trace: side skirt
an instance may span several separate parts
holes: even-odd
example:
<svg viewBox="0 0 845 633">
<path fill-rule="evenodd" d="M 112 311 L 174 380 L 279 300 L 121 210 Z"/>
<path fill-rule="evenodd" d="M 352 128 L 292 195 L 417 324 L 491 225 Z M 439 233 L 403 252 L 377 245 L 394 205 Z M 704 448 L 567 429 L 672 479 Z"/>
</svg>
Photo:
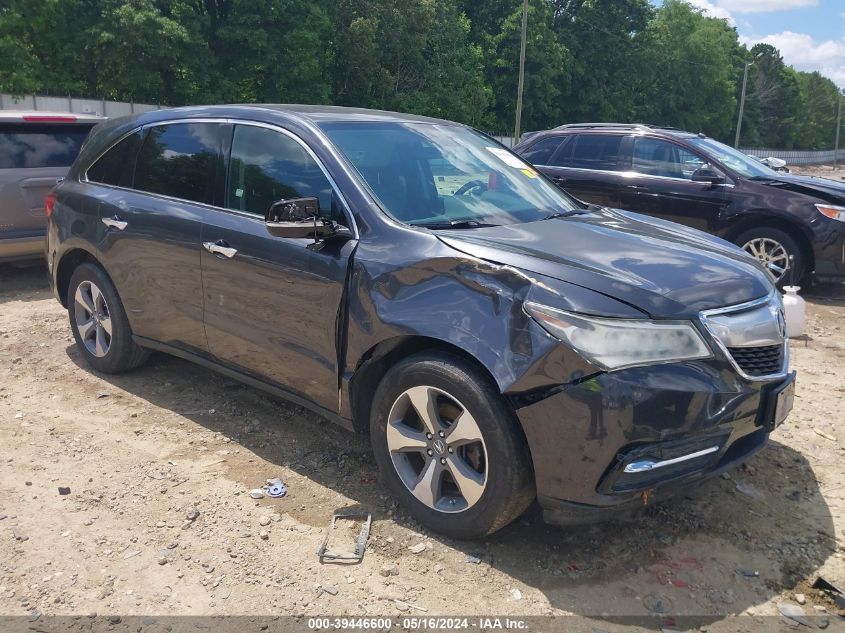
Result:
<svg viewBox="0 0 845 633">
<path fill-rule="evenodd" d="M 281 387 L 246 374 L 207 358 L 167 344 L 143 337 L 133 335 L 133 342 L 144 348 L 161 352 L 184 359 L 221 374 L 227 377 L 268 393 L 308 409 L 338 425 L 350 431 L 354 431 L 352 421 L 318 405 Z"/>
</svg>

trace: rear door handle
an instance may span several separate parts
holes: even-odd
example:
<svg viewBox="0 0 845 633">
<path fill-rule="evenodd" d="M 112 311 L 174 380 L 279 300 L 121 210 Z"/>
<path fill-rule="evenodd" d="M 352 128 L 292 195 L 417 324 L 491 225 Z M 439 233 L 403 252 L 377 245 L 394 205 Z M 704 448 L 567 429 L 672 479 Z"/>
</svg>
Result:
<svg viewBox="0 0 845 633">
<path fill-rule="evenodd" d="M 127 227 L 128 223 L 120 219 L 119 216 L 116 215 L 110 218 L 103 218 L 102 221 L 107 227 L 111 228 L 115 228 L 122 231 Z"/>
<path fill-rule="evenodd" d="M 208 252 L 225 256 L 227 258 L 232 258 L 237 253 L 237 249 L 231 247 L 222 239 L 215 242 L 203 242 L 203 246 Z"/>
</svg>

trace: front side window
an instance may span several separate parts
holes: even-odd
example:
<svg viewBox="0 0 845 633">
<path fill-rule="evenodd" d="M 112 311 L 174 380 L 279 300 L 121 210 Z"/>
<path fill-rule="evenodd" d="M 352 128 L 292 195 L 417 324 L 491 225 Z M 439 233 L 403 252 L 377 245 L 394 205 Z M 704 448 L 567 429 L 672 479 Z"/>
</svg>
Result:
<svg viewBox="0 0 845 633">
<path fill-rule="evenodd" d="M 577 136 L 571 157 L 562 162 L 562 166 L 585 169 L 600 170 L 616 170 L 618 166 L 618 157 L 620 145 L 622 139 L 621 135 L 583 134 Z"/>
<path fill-rule="evenodd" d="M 0 124 L 0 169 L 21 168 L 70 167 L 78 155 L 82 145 L 91 129 L 92 125 L 50 124 Z"/>
<path fill-rule="evenodd" d="M 396 219 L 407 224 L 447 228 L 454 223 L 509 224 L 539 220 L 552 214 L 568 212 L 580 208 L 576 202 L 544 179 L 525 161 L 481 134 L 463 126 L 433 123 L 357 121 L 353 122 L 327 122 L 320 125 L 332 142 L 353 166 L 387 212 Z"/>
<path fill-rule="evenodd" d="M 219 157 L 221 125 L 214 123 L 175 123 L 150 128 L 138 155 L 134 181 L 135 189 L 201 203 L 211 203 L 214 177 Z"/>
<path fill-rule="evenodd" d="M 233 136 L 230 163 L 226 189 L 226 207 L 233 209 L 264 216 L 271 204 L 283 199 L 314 197 L 319 200 L 321 213 L 327 216 L 331 213 L 333 197 L 331 184 L 316 161 L 297 141 L 277 131 L 256 126 L 236 125 Z"/>
<path fill-rule="evenodd" d="M 136 158 L 143 140 L 143 131 L 139 130 L 131 134 L 116 144 L 98 159 L 87 171 L 87 177 L 89 181 L 105 184 L 118 186 L 131 187 Z"/>
<path fill-rule="evenodd" d="M 691 179 L 693 173 L 706 163 L 699 157 L 681 146 L 663 140 L 637 136 L 634 140 L 632 155 L 632 170 L 640 174 L 683 179 Z"/>
</svg>

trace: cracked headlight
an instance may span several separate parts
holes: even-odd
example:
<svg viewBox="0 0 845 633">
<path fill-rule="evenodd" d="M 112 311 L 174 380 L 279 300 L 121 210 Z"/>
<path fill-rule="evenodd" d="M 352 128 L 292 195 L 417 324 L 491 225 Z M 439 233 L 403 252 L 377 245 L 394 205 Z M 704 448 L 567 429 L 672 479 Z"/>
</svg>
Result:
<svg viewBox="0 0 845 633">
<path fill-rule="evenodd" d="M 688 321 L 661 321 L 606 318 L 581 315 L 526 301 L 524 306 L 527 313 L 552 335 L 571 346 L 590 362 L 606 370 L 612 370 L 634 366 L 713 357 L 712 352 L 698 330 Z"/>
</svg>

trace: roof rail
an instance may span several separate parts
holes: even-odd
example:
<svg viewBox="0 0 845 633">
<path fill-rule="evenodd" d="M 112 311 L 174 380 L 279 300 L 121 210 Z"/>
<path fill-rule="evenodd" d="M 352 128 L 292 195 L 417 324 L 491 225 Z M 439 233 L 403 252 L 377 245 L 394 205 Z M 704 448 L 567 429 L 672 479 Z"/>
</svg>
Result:
<svg viewBox="0 0 845 633">
<path fill-rule="evenodd" d="M 629 129 L 653 129 L 677 131 L 683 131 L 678 128 L 669 126 L 665 126 L 641 123 L 608 123 L 574 123 L 561 125 L 553 129 L 559 130 L 566 129 L 600 129 L 604 128 Z"/>
</svg>

